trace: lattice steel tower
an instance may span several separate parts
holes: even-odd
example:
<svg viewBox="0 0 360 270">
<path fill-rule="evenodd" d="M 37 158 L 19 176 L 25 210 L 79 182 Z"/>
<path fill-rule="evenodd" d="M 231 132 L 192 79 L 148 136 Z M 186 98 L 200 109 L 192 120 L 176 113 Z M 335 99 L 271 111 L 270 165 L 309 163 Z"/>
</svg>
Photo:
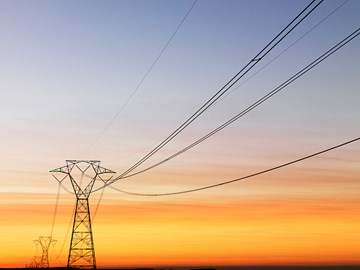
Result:
<svg viewBox="0 0 360 270">
<path fill-rule="evenodd" d="M 37 268 L 49 268 L 49 257 L 48 257 L 50 246 L 56 244 L 57 240 L 53 240 L 51 236 L 39 236 L 39 239 L 35 240 L 34 239 L 34 243 L 37 245 L 35 246 L 40 245 L 42 249 L 42 255 L 40 260 L 37 264 L 36 262 L 36 258 L 34 258 L 34 262 Z"/>
<path fill-rule="evenodd" d="M 116 173 L 112 171 L 99 166 L 101 161 L 89 160 L 66 160 L 66 166 L 60 167 L 49 172 L 65 174 L 62 178 L 58 178 L 53 174 L 56 180 L 61 183 L 68 178 L 70 181 L 76 196 L 76 203 L 70 247 L 67 266 L 85 269 L 96 269 L 96 263 L 95 252 L 92 229 L 89 202 L 89 197 L 96 181 L 100 181 L 105 184 L 112 178 L 105 180 L 100 175 L 107 173 Z"/>
</svg>

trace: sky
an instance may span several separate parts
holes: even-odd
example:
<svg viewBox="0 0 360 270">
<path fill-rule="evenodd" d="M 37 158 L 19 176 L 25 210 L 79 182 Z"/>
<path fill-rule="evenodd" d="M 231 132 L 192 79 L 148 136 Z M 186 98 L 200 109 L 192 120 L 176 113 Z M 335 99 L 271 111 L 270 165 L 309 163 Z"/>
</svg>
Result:
<svg viewBox="0 0 360 270">
<path fill-rule="evenodd" d="M 100 160 L 102 166 L 120 174 L 143 157 L 187 119 L 279 33 L 310 1 L 264 0 L 198 0 L 189 14 L 138 89 L 134 92 L 194 2 L 186 0 L 160 1 L 80 1 L 0 0 L 0 131 L 0 267 L 23 267 L 42 253 L 32 240 L 51 234 L 58 241 L 50 252 L 50 266 L 66 266 L 69 245 L 71 220 L 75 196 L 61 189 L 56 212 L 58 184 L 49 171 L 65 165 L 67 159 Z M 304 264 L 360 264 L 360 184 L 359 180 L 360 143 L 356 142 L 330 152 L 273 172 L 228 185 L 199 192 L 173 196 L 152 197 L 128 195 L 109 188 L 90 195 L 97 267 L 139 267 Z M 358 137 L 360 129 L 359 87 L 360 41 L 359 36 L 279 93 L 214 136 L 176 158 L 145 173 L 113 183 L 116 188 L 139 193 L 166 193 L 201 187 L 244 176 L 294 160 Z M 139 168 L 144 168 L 162 160 L 205 135 L 271 91 L 354 31 L 360 26 L 360 1 L 326 0 L 287 37 L 252 69 L 230 92 Z"/>
</svg>

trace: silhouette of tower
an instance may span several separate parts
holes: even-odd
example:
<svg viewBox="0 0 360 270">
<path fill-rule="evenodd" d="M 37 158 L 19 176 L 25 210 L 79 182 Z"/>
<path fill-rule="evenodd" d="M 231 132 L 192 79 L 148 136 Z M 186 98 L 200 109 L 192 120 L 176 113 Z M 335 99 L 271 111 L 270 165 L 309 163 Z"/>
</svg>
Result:
<svg viewBox="0 0 360 270">
<path fill-rule="evenodd" d="M 99 166 L 101 161 L 89 160 L 66 160 L 66 166 L 49 171 L 53 173 L 61 173 L 66 175 L 62 178 L 58 178 L 53 174 L 56 180 L 61 184 L 67 177 L 70 181 L 76 197 L 76 204 L 69 253 L 67 266 L 85 269 L 96 269 L 96 263 L 95 252 L 90 214 L 89 197 L 96 181 L 100 181 L 104 184 L 112 178 L 105 180 L 101 178 L 101 175 L 107 173 L 116 173 L 112 171 Z"/>
<path fill-rule="evenodd" d="M 50 246 L 56 244 L 57 240 L 53 240 L 51 236 L 39 236 L 39 239 L 33 241 L 36 245 L 40 245 L 42 249 L 42 254 L 41 258 L 39 262 L 36 262 L 36 258 L 34 258 L 34 264 L 35 264 L 37 268 L 49 268 L 49 257 L 48 257 Z"/>
</svg>

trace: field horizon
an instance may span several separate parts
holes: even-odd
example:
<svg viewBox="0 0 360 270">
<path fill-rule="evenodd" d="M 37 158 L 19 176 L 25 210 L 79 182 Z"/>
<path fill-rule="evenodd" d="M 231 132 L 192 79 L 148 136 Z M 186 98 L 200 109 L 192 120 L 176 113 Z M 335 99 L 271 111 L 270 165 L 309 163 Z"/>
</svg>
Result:
<svg viewBox="0 0 360 270">
<path fill-rule="evenodd" d="M 96 268 L 103 270 L 166 270 L 186 270 L 184 269 L 193 270 L 279 270 L 277 269 L 284 270 L 355 270 L 360 269 L 360 265 L 256 265 L 250 266 L 199 266 L 195 267 L 191 266 L 178 266 L 160 267 L 132 267 L 128 268 L 124 267 L 114 267 Z M 0 267 L 0 270 L 20 270 L 25 269 L 29 270 L 38 268 L 23 267 L 5 268 Z M 79 269 L 81 268 L 69 267 L 49 267 L 49 269 L 58 270 L 73 269 Z"/>
</svg>

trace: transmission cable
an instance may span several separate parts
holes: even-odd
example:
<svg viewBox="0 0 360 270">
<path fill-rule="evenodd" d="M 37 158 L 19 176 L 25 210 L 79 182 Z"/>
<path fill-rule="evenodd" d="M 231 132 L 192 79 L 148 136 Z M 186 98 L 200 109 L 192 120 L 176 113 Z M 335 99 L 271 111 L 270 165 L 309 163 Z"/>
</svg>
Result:
<svg viewBox="0 0 360 270">
<path fill-rule="evenodd" d="M 324 1 L 322 0 L 313 7 L 310 7 L 317 1 L 314 0 L 303 10 L 277 35 L 233 77 L 219 90 L 203 105 L 192 115 L 163 141 L 146 155 L 145 156 L 115 179 L 121 179 L 139 166 L 147 160 L 156 153 L 174 138 L 188 126 L 211 106 L 220 98 L 234 85 L 244 76 L 272 50 L 288 35 L 309 15 Z M 311 9 L 308 11 L 306 10 Z"/>
<path fill-rule="evenodd" d="M 271 64 L 282 55 L 300 41 L 317 27 L 331 16 L 341 8 L 347 3 L 351 0 L 346 0 L 320 21 L 316 24 L 310 29 L 302 35 L 290 45 L 280 53 L 263 66 L 240 84 L 235 87 L 235 88 L 228 92 L 220 99 L 217 101 L 219 102 L 225 98 L 240 87 L 250 80 L 259 73 Z"/>
<path fill-rule="evenodd" d="M 33 263 L 36 264 L 36 259 L 38 256 L 38 248 L 39 242 L 35 240 L 33 242 L 35 243 L 36 247 L 35 254 L 33 259 Z"/>
<path fill-rule="evenodd" d="M 163 196 L 183 194 L 188 193 L 200 191 L 225 185 L 250 178 L 263 174 L 288 166 L 305 160 L 325 153 L 336 149 L 355 142 L 360 140 L 360 136 L 356 138 L 351 140 L 332 147 L 301 158 L 280 165 L 255 173 L 249 175 L 234 179 L 222 182 L 212 185 L 202 187 L 193 189 L 175 192 L 165 193 L 158 193 L 154 194 L 150 193 L 138 193 L 126 191 L 112 186 L 110 187 L 113 189 L 126 194 L 140 196 Z"/>
<path fill-rule="evenodd" d="M 101 191 L 100 196 L 96 205 L 94 213 L 92 215 L 92 219 L 91 221 L 93 224 L 96 216 L 101 202 L 105 191 L 105 189 L 104 187 Z"/>
<path fill-rule="evenodd" d="M 81 156 L 91 149 L 97 142 L 105 133 L 115 121 L 127 105 L 131 99 L 135 94 L 136 93 L 155 66 L 162 55 L 169 45 L 172 40 L 179 30 L 194 7 L 198 0 L 194 0 L 193 4 L 191 6 L 179 24 L 166 43 L 154 61 L 148 69 L 145 74 L 129 96 L 115 115 L 111 120 L 100 133 L 94 140 L 79 156 Z"/>
<path fill-rule="evenodd" d="M 187 12 L 180 22 L 177 27 L 164 46 L 142 78 L 140 81 L 115 115 L 111 120 L 105 127 L 101 132 L 95 139 L 79 156 L 81 156 L 91 149 L 97 142 L 105 133 L 115 121 L 116 120 L 132 98 L 141 86 L 150 73 L 173 39 L 185 21 L 190 13 L 197 2 L 199 0 L 194 0 L 193 4 L 192 4 Z M 104 190 L 103 190 L 98 200 L 94 214 L 92 218 L 94 219 L 96 215 L 103 196 Z"/>
<path fill-rule="evenodd" d="M 282 55 L 290 49 L 299 42 L 306 36 L 310 33 L 322 23 L 330 17 L 335 13 L 347 3 L 351 0 L 345 0 L 344 2 L 337 7 L 325 17 L 297 39 L 281 52 L 273 58 L 253 74 L 245 80 L 230 91 L 226 93 L 223 97 L 219 99 L 216 103 L 218 103 L 224 99 L 233 92 L 242 86 L 247 82 L 253 78 L 255 76 L 262 71 L 271 64 Z M 123 159 L 134 155 L 142 152 L 148 148 L 150 148 L 147 146 L 135 153 L 127 155 L 127 156 L 120 158 L 121 159 Z M 112 161 L 118 161 L 119 159 L 116 159 Z"/>
<path fill-rule="evenodd" d="M 349 42 L 360 34 L 360 28 L 359 28 L 318 58 L 283 83 L 257 101 L 247 108 L 232 118 L 217 128 L 190 145 L 181 150 L 169 157 L 158 163 L 140 171 L 130 175 L 126 176 L 122 179 L 137 175 L 144 172 L 156 167 L 170 160 L 187 151 L 212 136 L 252 110 L 282 90 L 296 80 L 316 66 Z"/>
<path fill-rule="evenodd" d="M 52 223 L 50 236 L 52 237 L 53 236 L 53 232 L 56 218 L 57 214 L 58 207 L 59 203 L 60 192 L 61 188 L 61 184 L 62 183 L 58 182 L 58 186 L 56 198 L 55 203 L 53 218 Z"/>
<path fill-rule="evenodd" d="M 76 206 L 77 205 L 74 205 L 72 210 L 71 215 L 70 222 L 68 224 L 68 228 L 67 228 L 65 237 L 63 241 L 63 243 L 60 249 L 58 254 L 54 260 L 55 261 L 57 261 L 59 258 L 64 248 L 66 241 L 68 237 L 69 231 L 70 233 L 71 226 L 73 223 L 74 217 Z"/>
<path fill-rule="evenodd" d="M 200 143 L 211 137 L 226 127 L 246 114 L 257 107 L 264 102 L 279 92 L 323 61 L 337 51 L 356 37 L 360 34 L 360 28 L 356 30 L 334 46 L 315 60 L 294 75 L 279 86 L 274 89 L 254 103 L 238 114 L 209 133 L 186 147 L 167 158 L 155 164 L 135 173 L 127 175 L 121 178 L 122 179 L 128 178 L 139 174 L 154 168 L 178 156 L 194 147 Z M 119 178 L 115 178 L 114 180 L 107 183 L 103 186 L 93 191 L 94 192 L 107 186 L 119 180 Z"/>
</svg>

